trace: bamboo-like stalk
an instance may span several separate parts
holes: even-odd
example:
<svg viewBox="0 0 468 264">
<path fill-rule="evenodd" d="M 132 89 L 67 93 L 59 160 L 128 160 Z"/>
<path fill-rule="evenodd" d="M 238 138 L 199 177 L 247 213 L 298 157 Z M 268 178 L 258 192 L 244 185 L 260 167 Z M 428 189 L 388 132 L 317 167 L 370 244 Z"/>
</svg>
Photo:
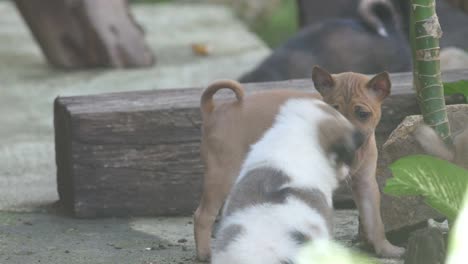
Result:
<svg viewBox="0 0 468 264">
<path fill-rule="evenodd" d="M 410 22 L 411 20 L 410 33 L 411 44 L 413 55 L 413 77 L 419 103 L 425 123 L 433 128 L 447 144 L 451 144 L 451 134 L 446 109 L 441 79 L 440 64 L 440 54 L 439 39 L 442 35 L 442 31 L 439 24 L 435 9 L 435 0 L 411 0 Z"/>
</svg>

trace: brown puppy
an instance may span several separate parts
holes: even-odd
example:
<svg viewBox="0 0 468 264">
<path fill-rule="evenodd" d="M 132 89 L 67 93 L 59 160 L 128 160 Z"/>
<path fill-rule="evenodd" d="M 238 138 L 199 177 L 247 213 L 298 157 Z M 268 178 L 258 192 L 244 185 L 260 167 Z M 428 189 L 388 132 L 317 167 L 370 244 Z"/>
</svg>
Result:
<svg viewBox="0 0 468 264">
<path fill-rule="evenodd" d="M 384 72 L 377 75 L 371 79 L 364 75 L 350 72 L 331 75 L 326 71 L 318 67 L 313 67 L 312 77 L 315 87 L 321 95 L 291 90 L 279 90 L 262 92 L 245 97 L 242 86 L 238 83 L 233 81 L 221 81 L 213 83 L 204 92 L 201 99 L 201 109 L 203 119 L 201 153 L 205 168 L 203 191 L 200 204 L 194 215 L 194 230 L 198 259 L 203 260 L 209 260 L 212 227 L 218 213 L 229 192 L 236 177 L 250 145 L 257 141 L 272 124 L 281 105 L 288 99 L 308 97 L 317 98 L 323 97 L 324 101 L 333 106 L 340 112 L 365 135 L 366 140 L 362 146 L 357 152 L 357 158 L 351 169 L 353 196 L 358 207 L 365 239 L 372 244 L 377 254 L 382 256 L 393 257 L 400 256 L 404 253 L 404 249 L 393 246 L 386 239 L 380 213 L 380 195 L 375 176 L 377 157 L 377 150 L 374 131 L 380 119 L 382 101 L 389 95 L 391 86 L 388 74 Z M 237 100 L 228 101 L 215 106 L 211 97 L 219 90 L 224 88 L 230 89 L 236 94 Z"/>
</svg>

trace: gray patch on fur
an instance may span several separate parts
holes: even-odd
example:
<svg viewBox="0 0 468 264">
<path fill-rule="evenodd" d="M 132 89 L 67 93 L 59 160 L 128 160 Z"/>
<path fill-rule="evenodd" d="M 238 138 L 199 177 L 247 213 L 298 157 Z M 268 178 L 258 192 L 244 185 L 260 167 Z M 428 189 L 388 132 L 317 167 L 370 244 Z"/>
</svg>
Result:
<svg viewBox="0 0 468 264">
<path fill-rule="evenodd" d="M 216 252 L 225 251 L 231 243 L 235 241 L 244 231 L 244 228 L 240 225 L 236 224 L 232 224 L 221 230 L 217 235 L 217 237 L 215 243 L 214 251 Z"/>
<path fill-rule="evenodd" d="M 333 211 L 331 207 L 327 202 L 325 195 L 319 190 L 314 188 L 310 189 L 287 188 L 289 195 L 301 200 L 305 203 L 311 208 L 316 210 L 325 220 L 330 234 L 332 234 L 333 228 Z"/>
<path fill-rule="evenodd" d="M 283 264 L 294 264 L 294 262 L 292 260 L 288 259 L 284 260 L 280 260 L 280 262 L 278 263 Z"/>
<path fill-rule="evenodd" d="M 331 235 L 332 229 L 332 209 L 327 202 L 324 194 L 319 190 L 314 188 L 310 189 L 301 189 L 297 188 L 283 187 L 286 184 L 290 182 L 290 177 L 283 172 L 272 168 L 257 168 L 247 173 L 233 188 L 230 198 L 230 200 L 225 209 L 225 216 L 228 216 L 237 211 L 254 205 L 263 204 L 280 204 L 285 202 L 287 198 L 291 196 L 302 201 L 311 208 L 316 210 L 325 220 Z"/>
<path fill-rule="evenodd" d="M 302 232 L 297 230 L 290 232 L 290 235 L 292 239 L 296 244 L 301 245 L 302 245 L 310 241 L 311 239 L 309 236 Z"/>
<path fill-rule="evenodd" d="M 280 188 L 290 181 L 290 179 L 287 175 L 280 171 L 272 168 L 257 168 L 247 173 L 233 188 L 228 205 L 225 209 L 225 215 L 227 216 L 238 210 L 257 204 L 272 203 L 274 204 L 283 203 L 286 197 L 285 192 Z"/>
</svg>

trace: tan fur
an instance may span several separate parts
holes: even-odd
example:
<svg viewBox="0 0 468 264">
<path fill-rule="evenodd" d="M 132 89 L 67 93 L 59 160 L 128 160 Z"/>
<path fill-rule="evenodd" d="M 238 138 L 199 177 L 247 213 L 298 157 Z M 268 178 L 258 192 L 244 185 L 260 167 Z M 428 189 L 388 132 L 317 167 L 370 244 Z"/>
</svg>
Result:
<svg viewBox="0 0 468 264">
<path fill-rule="evenodd" d="M 203 116 L 212 112 L 214 108 L 213 97 L 216 92 L 221 89 L 228 89 L 232 90 L 235 94 L 238 101 L 242 101 L 244 96 L 244 91 L 242 86 L 238 82 L 230 80 L 222 80 L 215 82 L 206 88 L 203 93 L 201 97 L 201 109 Z"/>
<path fill-rule="evenodd" d="M 426 125 L 420 125 L 414 132 L 415 137 L 418 142 L 427 154 L 452 162 L 457 165 L 466 169 L 468 169 L 468 128 L 464 129 L 461 133 L 453 136 L 453 148 L 448 148 L 443 141 L 437 134 L 433 129 Z"/>
<path fill-rule="evenodd" d="M 404 250 L 390 244 L 386 239 L 380 213 L 380 195 L 375 177 L 377 154 L 374 131 L 380 119 L 382 100 L 390 93 L 390 84 L 387 73 L 379 74 L 371 80 L 367 76 L 355 73 L 344 73 L 331 75 L 320 67 L 314 67 L 312 76 L 316 88 L 321 94 L 290 90 L 278 90 L 261 92 L 245 97 L 240 100 L 230 100 L 211 106 L 212 102 L 210 98 L 214 93 L 202 100 L 201 108 L 204 112 L 203 119 L 201 153 L 205 168 L 204 182 L 201 200 L 194 216 L 194 232 L 198 259 L 203 260 L 208 260 L 210 253 L 210 243 L 212 227 L 218 213 L 230 190 L 235 179 L 239 172 L 243 160 L 251 144 L 257 141 L 261 136 L 272 124 L 280 106 L 288 99 L 305 97 L 320 98 L 336 108 L 358 128 L 366 137 L 365 143 L 359 150 L 352 169 L 353 193 L 364 228 L 365 239 L 371 243 L 379 255 L 395 257 L 403 254 Z M 361 120 L 355 114 L 357 107 L 370 113 L 368 120 Z M 215 83 L 209 87 L 221 87 L 221 83 Z M 240 88 L 241 84 L 236 84 L 225 88 L 235 87 Z"/>
</svg>

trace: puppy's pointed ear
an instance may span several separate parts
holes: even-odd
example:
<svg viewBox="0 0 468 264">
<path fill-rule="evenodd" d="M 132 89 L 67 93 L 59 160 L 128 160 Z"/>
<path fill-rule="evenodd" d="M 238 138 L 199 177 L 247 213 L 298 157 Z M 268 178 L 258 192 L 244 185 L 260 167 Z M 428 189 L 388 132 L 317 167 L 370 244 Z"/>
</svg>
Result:
<svg viewBox="0 0 468 264">
<path fill-rule="evenodd" d="M 320 66 L 314 66 L 312 72 L 312 79 L 316 90 L 324 97 L 330 93 L 333 89 L 335 84 L 335 82 L 331 74 L 324 69 L 319 67 Z"/>
<path fill-rule="evenodd" d="M 388 72 L 385 71 L 380 73 L 375 76 L 368 82 L 367 86 L 369 90 L 373 96 L 380 101 L 384 100 L 390 93 L 391 89 L 391 84 Z"/>
</svg>

